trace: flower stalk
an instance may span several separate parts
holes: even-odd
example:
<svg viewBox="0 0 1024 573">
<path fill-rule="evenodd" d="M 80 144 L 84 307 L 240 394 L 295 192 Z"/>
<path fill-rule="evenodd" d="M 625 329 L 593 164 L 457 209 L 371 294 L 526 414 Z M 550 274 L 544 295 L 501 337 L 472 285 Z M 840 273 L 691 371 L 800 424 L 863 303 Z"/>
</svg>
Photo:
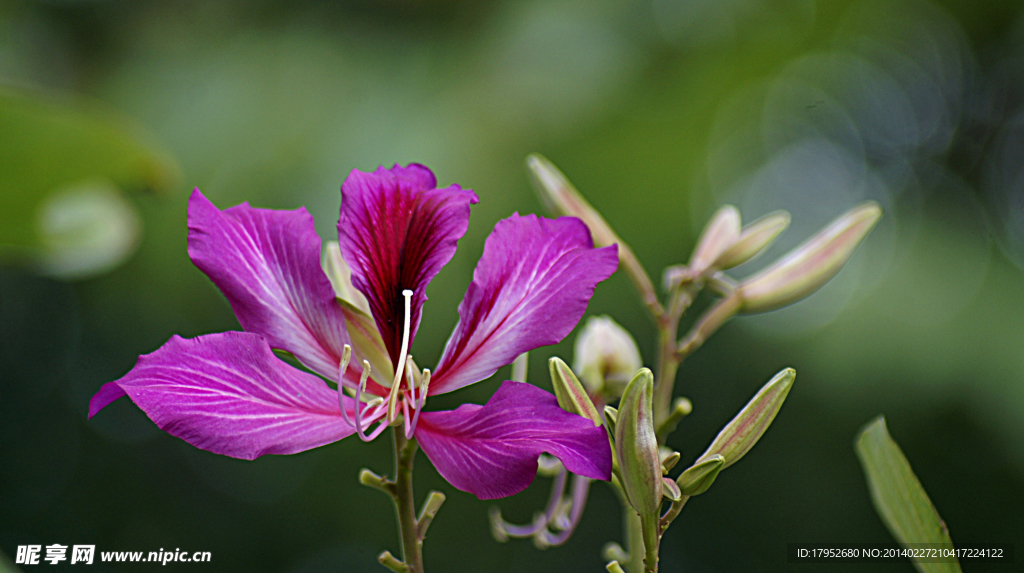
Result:
<svg viewBox="0 0 1024 573">
<path fill-rule="evenodd" d="M 422 553 L 423 540 L 418 531 L 413 490 L 413 463 L 417 447 L 415 439 L 407 439 L 400 427 L 393 428 L 396 474 L 394 501 L 402 543 L 403 559 L 410 573 L 424 573 Z"/>
</svg>

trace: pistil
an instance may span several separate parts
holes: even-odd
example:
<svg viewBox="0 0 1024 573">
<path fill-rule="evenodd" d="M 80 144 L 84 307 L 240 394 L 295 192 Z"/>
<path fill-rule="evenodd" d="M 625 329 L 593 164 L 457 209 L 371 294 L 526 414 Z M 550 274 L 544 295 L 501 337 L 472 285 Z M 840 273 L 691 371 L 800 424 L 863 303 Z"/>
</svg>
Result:
<svg viewBox="0 0 1024 573">
<path fill-rule="evenodd" d="M 404 298 L 404 318 L 402 342 L 399 359 L 395 367 L 395 377 L 388 400 L 387 423 L 390 424 L 394 422 L 397 417 L 397 401 L 399 394 L 403 374 L 405 371 L 408 352 L 410 333 L 411 311 L 411 298 L 413 294 L 412 290 L 406 289 L 401 292 Z"/>
</svg>

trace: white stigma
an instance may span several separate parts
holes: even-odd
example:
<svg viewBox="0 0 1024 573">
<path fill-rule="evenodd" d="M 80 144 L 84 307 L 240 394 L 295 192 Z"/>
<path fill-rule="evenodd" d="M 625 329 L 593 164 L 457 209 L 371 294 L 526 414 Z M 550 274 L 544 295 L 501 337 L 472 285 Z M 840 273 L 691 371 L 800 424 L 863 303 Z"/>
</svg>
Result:
<svg viewBox="0 0 1024 573">
<path fill-rule="evenodd" d="M 402 342 L 399 360 L 395 368 L 395 376 L 388 399 L 388 407 L 387 420 L 389 424 L 395 420 L 397 416 L 397 399 L 403 375 L 406 368 L 406 362 L 408 355 L 408 350 L 410 334 L 411 314 L 411 298 L 414 292 L 409 289 L 405 289 L 401 292 L 404 298 L 404 318 Z"/>
</svg>

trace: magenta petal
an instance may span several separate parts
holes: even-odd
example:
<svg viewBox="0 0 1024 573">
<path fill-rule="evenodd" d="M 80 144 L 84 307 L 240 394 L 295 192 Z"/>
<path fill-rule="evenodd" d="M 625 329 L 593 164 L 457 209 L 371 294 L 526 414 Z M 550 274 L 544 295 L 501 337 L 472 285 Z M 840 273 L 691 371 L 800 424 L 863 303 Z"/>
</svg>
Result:
<svg viewBox="0 0 1024 573">
<path fill-rule="evenodd" d="M 616 246 L 594 249 L 588 228 L 578 219 L 566 217 L 554 220 L 516 214 L 498 223 L 486 242 L 483 255 L 474 271 L 474 277 L 459 308 L 460 320 L 447 344 L 430 386 L 430 394 L 446 393 L 490 377 L 502 366 L 511 363 L 518 354 L 541 346 L 558 343 L 573 329 L 582 316 L 598 282 L 605 280 L 616 270 L 618 263 Z"/>
<path fill-rule="evenodd" d="M 604 427 L 594 425 L 592 421 L 561 409 L 554 395 L 529 384 L 506 381 L 484 406 L 468 404 L 451 411 L 422 413 L 415 436 L 423 450 L 442 476 L 458 489 L 472 493 L 481 499 L 493 499 L 512 495 L 526 488 L 534 479 L 537 469 L 537 457 L 544 452 L 558 457 L 570 472 L 594 479 L 609 480 L 612 464 L 610 445 Z"/>
<path fill-rule="evenodd" d="M 425 290 L 429 282 L 453 256 L 459 239 L 467 231 L 471 205 L 478 201 L 476 194 L 457 185 L 436 190 L 436 178 L 425 166 L 413 164 L 406 167 L 380 168 L 371 174 L 353 170 L 342 186 L 341 216 L 338 223 L 339 243 L 344 258 L 351 268 L 353 285 L 365 295 L 384 342 L 393 360 L 397 361 L 401 346 L 404 315 L 403 289 L 412 289 L 411 331 L 414 336 L 420 320 L 420 309 L 426 298 Z"/>
<path fill-rule="evenodd" d="M 342 419 L 337 393 L 319 378 L 290 366 L 278 359 L 261 335 L 241 332 L 227 332 L 186 339 L 175 336 L 155 352 L 140 357 L 135 367 L 121 379 L 104 385 L 90 403 L 89 417 L 125 393 L 163 430 L 201 449 L 233 457 L 251 460 L 266 454 L 291 454 L 330 443 L 350 435 L 355 430 Z"/>
<path fill-rule="evenodd" d="M 304 208 L 294 211 L 281 211 L 251 208 L 247 203 L 221 211 L 196 189 L 189 200 L 188 221 L 189 228 L 188 251 L 193 263 L 211 278 L 226 296 L 245 331 L 261 334 L 272 347 L 290 352 L 311 369 L 331 379 L 336 380 L 343 346 L 348 340 L 344 318 L 331 285 L 321 266 L 321 241 L 315 231 L 312 217 Z"/>
</svg>

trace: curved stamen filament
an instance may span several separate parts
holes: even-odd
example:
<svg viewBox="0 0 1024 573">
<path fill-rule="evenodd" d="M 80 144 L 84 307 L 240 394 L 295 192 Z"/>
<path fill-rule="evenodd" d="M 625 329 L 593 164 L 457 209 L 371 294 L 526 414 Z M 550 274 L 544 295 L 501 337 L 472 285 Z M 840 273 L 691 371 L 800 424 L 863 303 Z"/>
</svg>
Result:
<svg viewBox="0 0 1024 573">
<path fill-rule="evenodd" d="M 538 512 L 530 525 L 517 525 L 507 522 L 502 518 L 500 509 L 492 507 L 491 516 L 492 533 L 500 541 L 506 541 L 509 537 L 518 538 L 532 537 L 545 530 L 554 517 L 564 499 L 564 495 L 567 475 L 566 469 L 562 468 L 554 478 L 548 503 L 543 513 Z"/>
<path fill-rule="evenodd" d="M 387 425 L 386 419 L 381 422 L 368 436 L 363 429 L 364 421 L 367 427 L 380 417 L 384 410 L 382 397 L 376 398 L 364 406 L 362 404 L 362 397 L 365 392 L 368 378 L 370 373 L 370 365 L 368 361 L 364 359 L 363 364 L 363 372 L 361 373 L 359 387 L 356 395 L 355 408 L 354 425 L 357 435 L 364 441 L 370 441 L 380 434 Z M 370 415 L 365 414 L 369 410 L 374 410 Z"/>
<path fill-rule="evenodd" d="M 337 381 L 337 389 L 341 414 L 346 423 L 350 426 L 354 425 L 352 420 L 348 413 L 343 399 L 344 395 L 344 381 L 346 373 L 352 354 L 352 349 L 349 344 L 345 344 L 339 369 L 339 373 Z"/>
<path fill-rule="evenodd" d="M 542 546 L 559 546 L 568 541 L 581 519 L 588 495 L 591 479 L 574 474 L 573 478 L 571 504 L 568 517 L 564 522 L 557 524 L 558 528 L 563 530 L 554 535 L 546 529 L 538 533 L 535 537 L 535 543 Z"/>
<path fill-rule="evenodd" d="M 404 306 L 405 314 L 404 318 L 402 342 L 399 358 L 395 368 L 395 377 L 388 400 L 387 423 L 391 423 L 397 418 L 397 401 L 403 374 L 405 370 L 409 344 L 411 316 L 411 299 L 413 291 L 405 288 L 402 292 L 404 299 Z"/>
<path fill-rule="evenodd" d="M 555 477 L 550 499 L 544 513 L 538 513 L 532 523 L 527 525 L 516 525 L 506 522 L 501 516 L 501 511 L 494 507 L 491 512 L 492 534 L 500 541 L 504 541 L 511 537 L 519 538 L 532 537 L 536 546 L 541 549 L 564 544 L 568 541 L 580 521 L 586 504 L 591 479 L 577 475 L 573 476 L 571 496 L 564 496 L 567 473 L 563 467 Z"/>
<path fill-rule="evenodd" d="M 414 390 L 412 394 L 412 399 L 414 402 L 414 414 L 411 423 L 407 423 L 406 434 L 407 439 L 411 439 L 417 426 L 419 418 L 427 397 L 429 385 L 431 377 L 431 373 L 429 369 L 424 369 L 422 377 L 422 381 L 418 399 Z M 414 385 L 410 385 L 410 388 L 414 388 Z"/>
</svg>

